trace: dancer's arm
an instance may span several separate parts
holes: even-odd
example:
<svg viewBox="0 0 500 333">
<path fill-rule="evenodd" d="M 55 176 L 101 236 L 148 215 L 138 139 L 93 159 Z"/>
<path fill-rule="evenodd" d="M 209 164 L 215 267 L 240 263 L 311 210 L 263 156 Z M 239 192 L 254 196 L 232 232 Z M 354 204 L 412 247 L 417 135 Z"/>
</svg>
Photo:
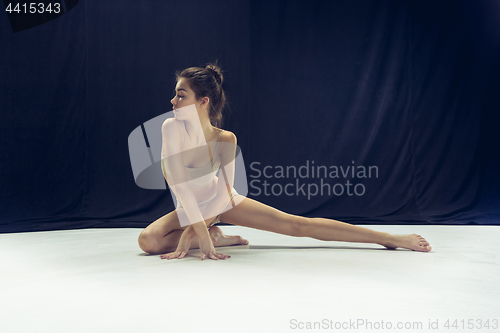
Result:
<svg viewBox="0 0 500 333">
<path fill-rule="evenodd" d="M 188 183 L 185 167 L 182 160 L 181 149 L 183 133 L 181 132 L 185 129 L 180 128 L 180 122 L 172 119 L 167 119 L 162 126 L 162 162 L 166 167 L 163 171 L 168 184 L 183 206 L 190 224 L 191 224 L 200 240 L 210 239 L 205 223 L 199 223 L 204 221 L 196 199 Z"/>
</svg>

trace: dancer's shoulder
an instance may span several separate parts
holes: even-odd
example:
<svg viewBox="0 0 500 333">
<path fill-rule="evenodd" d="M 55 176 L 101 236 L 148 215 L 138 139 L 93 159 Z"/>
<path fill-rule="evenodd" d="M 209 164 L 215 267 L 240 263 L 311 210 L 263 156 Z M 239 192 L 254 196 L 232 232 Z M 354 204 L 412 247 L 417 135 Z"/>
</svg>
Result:
<svg viewBox="0 0 500 333">
<path fill-rule="evenodd" d="M 181 129 L 181 126 L 183 126 L 182 122 L 177 120 L 174 118 L 168 118 L 163 122 L 162 127 L 162 131 L 163 129 L 170 130 L 177 130 Z"/>
<path fill-rule="evenodd" d="M 220 140 L 222 142 L 226 142 L 236 144 L 237 142 L 237 140 L 236 136 L 233 132 L 226 130 L 225 129 L 221 135 Z"/>
<path fill-rule="evenodd" d="M 184 123 L 181 121 L 177 120 L 174 118 L 168 118 L 163 122 L 162 127 L 162 132 L 164 135 L 167 134 L 174 135 L 177 137 L 184 137 L 185 130 Z"/>
<path fill-rule="evenodd" d="M 169 150 L 175 149 L 181 147 L 183 145 L 185 137 L 185 131 L 184 124 L 180 121 L 173 118 L 168 118 L 163 122 L 161 130 L 163 138 L 163 142 L 165 143 Z"/>
</svg>

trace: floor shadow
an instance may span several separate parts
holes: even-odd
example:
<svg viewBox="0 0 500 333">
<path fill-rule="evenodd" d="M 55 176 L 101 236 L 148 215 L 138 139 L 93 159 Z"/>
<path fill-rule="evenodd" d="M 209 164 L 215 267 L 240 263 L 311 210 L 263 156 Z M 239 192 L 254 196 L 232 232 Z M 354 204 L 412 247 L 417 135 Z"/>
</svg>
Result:
<svg viewBox="0 0 500 333">
<path fill-rule="evenodd" d="M 369 248 L 361 247 L 339 246 L 274 246 L 268 245 L 264 246 L 258 245 L 249 245 L 249 248 L 252 249 L 262 250 L 265 249 L 290 249 L 294 250 L 299 249 L 339 249 L 362 250 L 373 250 L 396 251 L 412 251 L 410 250 L 399 248 L 394 250 L 381 247 L 382 248 Z"/>
<path fill-rule="evenodd" d="M 261 245 L 232 245 L 230 246 L 224 246 L 216 247 L 216 249 L 230 249 L 232 248 L 258 250 L 267 250 L 288 249 L 292 250 L 315 249 L 327 249 L 338 250 L 342 249 L 353 250 L 371 250 L 380 251 L 378 250 L 395 252 L 396 251 L 410 251 L 412 250 L 400 248 L 396 249 L 388 249 L 383 247 L 379 248 L 356 247 L 348 246 L 285 246 Z M 140 253 L 139 256 L 158 256 L 162 254 L 158 254 Z M 190 249 L 188 253 L 196 251 L 199 251 L 199 249 Z"/>
</svg>

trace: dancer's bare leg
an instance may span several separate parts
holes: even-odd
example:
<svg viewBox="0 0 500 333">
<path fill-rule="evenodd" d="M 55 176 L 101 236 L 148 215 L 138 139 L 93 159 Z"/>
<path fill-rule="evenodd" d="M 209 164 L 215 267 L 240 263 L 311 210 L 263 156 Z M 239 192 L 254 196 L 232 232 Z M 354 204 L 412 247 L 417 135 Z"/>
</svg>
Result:
<svg viewBox="0 0 500 333">
<path fill-rule="evenodd" d="M 427 252 L 431 250 L 429 243 L 422 237 L 416 234 L 404 235 L 397 235 L 384 232 L 379 232 L 366 228 L 334 220 L 322 218 L 309 218 L 288 214 L 249 198 L 239 199 L 241 202 L 231 209 L 221 214 L 221 222 L 229 221 L 232 224 L 298 237 L 309 237 L 321 240 L 330 241 L 358 242 L 363 243 L 373 243 L 382 245 L 389 249 L 394 249 L 399 247 L 418 251 Z"/>
<path fill-rule="evenodd" d="M 212 240 L 214 247 L 226 246 L 235 245 L 247 245 L 249 244 L 248 240 L 244 239 L 240 236 L 237 235 L 233 236 L 225 235 L 219 227 L 214 225 L 209 230 L 209 234 Z M 181 229 L 177 229 L 168 234 L 165 238 L 165 243 L 170 246 L 165 253 L 175 251 L 180 238 L 185 228 Z M 196 234 L 191 241 L 190 249 L 195 249 L 199 248 L 199 242 L 198 237 Z"/>
<path fill-rule="evenodd" d="M 183 232 L 186 227 L 181 227 L 177 215 L 177 211 L 172 211 L 156 220 L 143 230 L 140 235 L 138 240 L 140 248 L 145 252 L 152 254 L 162 254 L 175 251 L 179 240 Z M 212 226 L 209 231 L 214 247 L 234 245 L 245 245 L 249 242 L 239 236 L 230 236 L 226 235 L 216 226 Z M 199 247 L 198 237 L 195 235 L 191 242 L 190 249 L 194 249 Z"/>
</svg>

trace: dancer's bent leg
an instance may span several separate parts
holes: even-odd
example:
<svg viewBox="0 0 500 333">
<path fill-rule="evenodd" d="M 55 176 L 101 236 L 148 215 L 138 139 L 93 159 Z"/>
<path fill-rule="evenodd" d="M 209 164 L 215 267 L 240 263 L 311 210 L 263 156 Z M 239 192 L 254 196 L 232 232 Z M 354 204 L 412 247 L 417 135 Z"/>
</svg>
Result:
<svg viewBox="0 0 500 333">
<path fill-rule="evenodd" d="M 179 240 L 183 232 L 186 227 L 181 227 L 177 215 L 177 211 L 172 211 L 156 220 L 143 230 L 139 236 L 138 242 L 141 249 L 145 252 L 152 254 L 162 254 L 175 251 Z M 216 226 L 212 226 L 209 231 L 214 247 L 223 246 L 236 245 L 240 244 L 245 246 L 249 242 L 239 236 L 227 236 Z M 195 249 L 199 247 L 199 242 L 197 236 L 194 236 L 191 242 L 190 249 Z"/>
</svg>

